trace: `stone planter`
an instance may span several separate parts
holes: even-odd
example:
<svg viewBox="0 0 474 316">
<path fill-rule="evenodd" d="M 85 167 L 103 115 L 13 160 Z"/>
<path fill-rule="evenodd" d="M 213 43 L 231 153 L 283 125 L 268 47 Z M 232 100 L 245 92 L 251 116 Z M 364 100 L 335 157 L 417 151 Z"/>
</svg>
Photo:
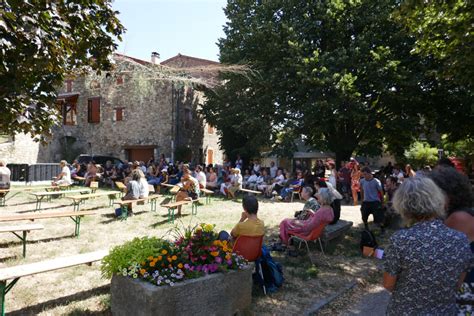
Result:
<svg viewBox="0 0 474 316">
<path fill-rule="evenodd" d="M 117 316 L 124 315 L 198 315 L 232 315 L 246 311 L 250 307 L 251 301 L 253 264 L 242 270 L 235 270 L 224 273 L 215 273 L 196 279 L 192 279 L 177 283 L 173 286 L 156 286 L 144 281 L 116 275 L 112 278 L 111 289 L 111 306 L 112 314 Z"/>
</svg>

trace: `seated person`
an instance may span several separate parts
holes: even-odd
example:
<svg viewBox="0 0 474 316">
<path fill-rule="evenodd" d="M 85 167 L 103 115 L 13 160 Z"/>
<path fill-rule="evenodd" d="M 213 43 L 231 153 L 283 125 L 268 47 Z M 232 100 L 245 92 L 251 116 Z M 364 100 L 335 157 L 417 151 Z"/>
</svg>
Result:
<svg viewBox="0 0 474 316">
<path fill-rule="evenodd" d="M 327 181 L 327 182 L 323 180 L 325 179 L 320 179 L 314 182 L 314 184 L 317 191 L 318 193 L 322 190 L 326 190 L 329 192 L 331 200 L 331 204 L 330 205 L 333 210 L 334 214 L 334 218 L 330 225 L 336 224 L 338 221 L 340 217 L 341 209 L 341 201 L 344 197 L 333 187 L 331 183 Z"/>
<path fill-rule="evenodd" d="M 209 167 L 209 171 L 207 175 L 206 184 L 206 188 L 210 190 L 215 190 L 218 186 L 218 178 L 216 173 L 213 167 Z"/>
<path fill-rule="evenodd" d="M 229 197 L 231 198 L 235 198 L 235 196 L 236 192 L 242 188 L 243 179 L 239 168 L 234 168 L 236 169 L 232 169 L 232 171 L 234 175 L 231 180 L 230 184 L 227 188 L 227 192 Z"/>
<path fill-rule="evenodd" d="M 236 240 L 240 235 L 247 236 L 263 236 L 265 232 L 264 226 L 264 222 L 258 218 L 257 214 L 258 210 L 258 201 L 255 196 L 251 195 L 244 196 L 242 202 L 243 210 L 241 217 L 239 221 L 232 230 L 230 234 L 224 230 L 219 233 L 219 240 Z"/>
<path fill-rule="evenodd" d="M 95 181 L 97 178 L 98 169 L 94 161 L 92 161 L 88 164 L 87 169 L 87 171 L 84 177 L 85 177 L 85 187 L 90 186 L 90 182 Z"/>
<path fill-rule="evenodd" d="M 204 174 L 202 166 L 198 165 L 197 165 L 195 169 L 195 177 L 198 181 L 200 190 L 201 189 L 206 188 L 206 183 L 207 181 L 205 173 Z"/>
<path fill-rule="evenodd" d="M 269 187 L 272 179 L 268 172 L 266 168 L 263 168 L 261 173 L 257 180 L 257 189 L 262 192 L 265 193 L 267 189 L 267 187 Z"/>
<path fill-rule="evenodd" d="M 306 201 L 303 207 L 302 211 L 295 212 L 295 218 L 299 220 L 306 220 L 310 215 L 314 213 L 320 208 L 320 204 L 317 201 L 313 196 L 313 190 L 311 187 L 307 186 L 302 188 L 301 195 L 302 199 Z"/>
<path fill-rule="evenodd" d="M 288 186 L 282 189 L 280 192 L 279 200 L 289 200 L 293 191 L 298 191 L 301 187 L 303 184 L 303 180 L 304 180 L 301 172 L 298 172 L 295 178 L 289 181 L 288 182 Z"/>
<path fill-rule="evenodd" d="M 127 193 L 123 198 L 122 196 L 122 200 L 136 200 L 140 198 L 140 180 L 141 176 L 137 170 L 133 170 L 131 173 L 131 179 L 127 184 Z M 132 209 L 132 204 L 128 204 L 130 205 L 127 205 L 129 214 L 133 214 Z"/>
<path fill-rule="evenodd" d="M 276 195 L 279 194 L 279 193 L 283 187 L 285 182 L 285 177 L 282 170 L 278 168 L 276 177 L 272 180 L 272 184 L 266 188 L 266 194 L 268 197 L 272 195 Z"/>
<path fill-rule="evenodd" d="M 72 183 L 70 170 L 65 160 L 61 160 L 60 163 L 61 171 L 52 183 L 52 186 L 67 185 L 71 185 Z"/>
<path fill-rule="evenodd" d="M 181 187 L 176 197 L 177 202 L 185 200 L 195 200 L 199 198 L 200 190 L 198 180 L 191 176 L 190 172 L 186 169 L 187 170 L 183 170 L 183 176 L 181 180 L 180 187 Z M 181 216 L 181 210 L 182 206 L 177 206 L 177 217 Z"/>
<path fill-rule="evenodd" d="M 139 194 L 139 198 L 144 198 L 149 196 L 149 190 L 148 183 L 146 180 L 146 178 L 143 172 L 139 167 L 132 172 L 137 172 L 139 175 L 139 188 L 140 192 Z"/>
<path fill-rule="evenodd" d="M 255 171 L 252 168 L 251 173 L 251 175 L 250 175 L 245 183 L 244 182 L 244 187 L 251 190 L 256 190 L 258 177 Z"/>
<path fill-rule="evenodd" d="M 316 212 L 311 214 L 308 218 L 304 220 L 292 219 L 287 219 L 283 220 L 280 224 L 280 238 L 283 244 L 288 245 L 288 241 L 291 235 L 297 234 L 307 236 L 315 229 L 321 225 L 326 225 L 333 221 L 334 215 L 332 208 L 330 207 L 331 201 L 331 197 L 329 191 L 326 190 L 322 191 L 316 194 L 317 200 L 321 206 Z"/>
<path fill-rule="evenodd" d="M 0 189 L 9 189 L 10 187 L 10 182 L 11 172 L 4 161 L 0 160 Z"/>
</svg>

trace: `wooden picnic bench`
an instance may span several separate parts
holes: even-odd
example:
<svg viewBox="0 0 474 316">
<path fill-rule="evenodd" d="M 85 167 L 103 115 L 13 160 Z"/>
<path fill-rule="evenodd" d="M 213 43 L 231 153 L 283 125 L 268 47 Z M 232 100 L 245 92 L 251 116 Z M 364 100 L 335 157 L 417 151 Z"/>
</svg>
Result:
<svg viewBox="0 0 474 316">
<path fill-rule="evenodd" d="M 160 206 L 167 208 L 168 212 L 168 222 L 170 222 L 174 223 L 174 219 L 175 217 L 174 212 L 178 206 L 183 206 L 193 201 L 189 200 L 182 200 L 184 201 L 173 202 L 165 204 L 163 204 Z"/>
<path fill-rule="evenodd" d="M 251 194 L 259 195 L 263 193 L 260 191 L 253 190 L 242 188 L 241 187 L 238 191 L 246 193 Z"/>
<path fill-rule="evenodd" d="M 212 195 L 214 194 L 214 191 L 206 189 L 207 188 L 203 188 L 199 190 L 202 192 L 203 192 L 206 199 L 206 204 L 210 204 Z"/>
<path fill-rule="evenodd" d="M 65 268 L 76 266 L 84 264 L 90 265 L 94 262 L 102 260 L 109 252 L 105 250 L 64 257 L 33 263 L 9 267 L 0 269 L 0 293 L 1 315 L 5 316 L 5 296 L 12 288 L 16 284 L 20 278 L 47 272 L 59 270 Z M 6 283 L 10 280 L 10 283 Z"/>
<path fill-rule="evenodd" d="M 26 249 L 27 233 L 33 230 L 40 230 L 44 229 L 44 226 L 40 224 L 21 224 L 23 225 L 18 225 L 0 226 L 0 233 L 12 233 L 16 236 L 22 241 L 23 245 L 23 257 L 26 257 Z M 16 232 L 22 232 L 22 236 L 21 236 Z"/>
<path fill-rule="evenodd" d="M 5 206 L 6 199 L 6 195 L 11 191 L 8 189 L 0 189 L 0 206 Z"/>
<path fill-rule="evenodd" d="M 91 211 L 65 211 L 67 212 L 43 213 L 24 214 L 18 215 L 10 215 L 0 216 L 0 222 L 19 221 L 24 220 L 28 220 L 32 221 L 40 219 L 45 219 L 66 217 L 70 217 L 75 223 L 75 236 L 79 238 L 80 226 L 81 217 L 89 215 L 93 215 L 97 212 Z"/>
<path fill-rule="evenodd" d="M 337 220 L 339 221 L 335 224 L 326 226 L 320 238 L 324 245 L 324 248 L 326 248 L 327 244 L 332 240 L 344 235 L 353 225 L 353 222 L 349 221 L 341 220 Z"/>
<path fill-rule="evenodd" d="M 69 196 L 67 198 L 72 200 L 73 202 L 74 207 L 74 211 L 79 211 L 80 205 L 80 204 L 85 202 L 87 200 L 92 198 L 104 196 L 108 196 L 109 198 L 109 206 L 113 206 L 113 202 L 116 198 L 117 194 L 121 194 L 121 192 L 119 191 L 110 191 L 106 192 L 101 192 L 84 194 Z"/>
<path fill-rule="evenodd" d="M 146 197 L 138 199 L 130 200 L 124 200 L 112 203 L 114 204 L 118 204 L 122 210 L 122 215 L 119 216 L 121 220 L 126 220 L 128 216 L 128 205 L 132 205 L 132 204 L 140 202 L 141 203 L 146 201 L 150 202 L 151 210 L 152 212 L 156 212 L 156 200 L 161 196 L 157 194 L 153 194 L 155 195 L 150 195 Z"/>
<path fill-rule="evenodd" d="M 84 184 L 86 179 L 83 177 L 79 176 L 76 176 L 72 177 L 72 180 L 76 182 L 78 183 L 76 184 Z"/>
<path fill-rule="evenodd" d="M 46 198 L 49 202 L 52 196 L 58 195 L 62 195 L 74 193 L 89 193 L 91 189 L 87 188 L 83 188 L 81 189 L 72 190 L 64 191 L 48 191 L 34 192 L 30 192 L 30 194 L 34 195 L 36 198 L 36 206 L 35 210 L 37 211 L 41 209 L 41 202 Z"/>
<path fill-rule="evenodd" d="M 44 188 L 44 190 L 49 192 L 50 191 L 64 191 L 68 190 L 72 188 L 72 184 L 58 184 L 60 185 L 52 186 L 51 186 Z"/>
</svg>

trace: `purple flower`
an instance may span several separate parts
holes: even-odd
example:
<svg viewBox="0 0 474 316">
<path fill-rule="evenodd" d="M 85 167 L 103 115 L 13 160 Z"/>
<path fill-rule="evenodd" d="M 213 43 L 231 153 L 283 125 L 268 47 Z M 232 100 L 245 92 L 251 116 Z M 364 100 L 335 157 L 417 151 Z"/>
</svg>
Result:
<svg viewBox="0 0 474 316">
<path fill-rule="evenodd" d="M 218 256 L 216 257 L 215 258 L 216 263 L 220 263 L 218 264 L 222 263 L 222 258 Z"/>
<path fill-rule="evenodd" d="M 227 260 L 227 263 L 229 266 L 232 265 L 232 260 Z"/>
<path fill-rule="evenodd" d="M 202 265 L 201 267 L 200 265 L 196 267 L 196 271 L 200 272 L 202 269 Z"/>
<path fill-rule="evenodd" d="M 190 269 L 189 263 L 188 265 L 187 262 L 184 266 L 185 269 Z"/>
</svg>

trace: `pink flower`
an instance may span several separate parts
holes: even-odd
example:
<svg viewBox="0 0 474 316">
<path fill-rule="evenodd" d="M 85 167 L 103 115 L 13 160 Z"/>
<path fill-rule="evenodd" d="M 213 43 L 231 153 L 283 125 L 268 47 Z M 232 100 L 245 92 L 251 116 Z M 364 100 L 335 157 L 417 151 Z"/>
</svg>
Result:
<svg viewBox="0 0 474 316">
<path fill-rule="evenodd" d="M 215 258 L 216 263 L 220 263 L 218 264 L 222 263 L 222 258 L 218 256 L 216 257 Z"/>
<path fill-rule="evenodd" d="M 199 257 L 203 260 L 206 260 L 207 258 L 207 256 L 206 255 L 202 255 Z"/>
<path fill-rule="evenodd" d="M 227 260 L 227 264 L 230 265 L 232 265 L 232 260 Z"/>
</svg>

